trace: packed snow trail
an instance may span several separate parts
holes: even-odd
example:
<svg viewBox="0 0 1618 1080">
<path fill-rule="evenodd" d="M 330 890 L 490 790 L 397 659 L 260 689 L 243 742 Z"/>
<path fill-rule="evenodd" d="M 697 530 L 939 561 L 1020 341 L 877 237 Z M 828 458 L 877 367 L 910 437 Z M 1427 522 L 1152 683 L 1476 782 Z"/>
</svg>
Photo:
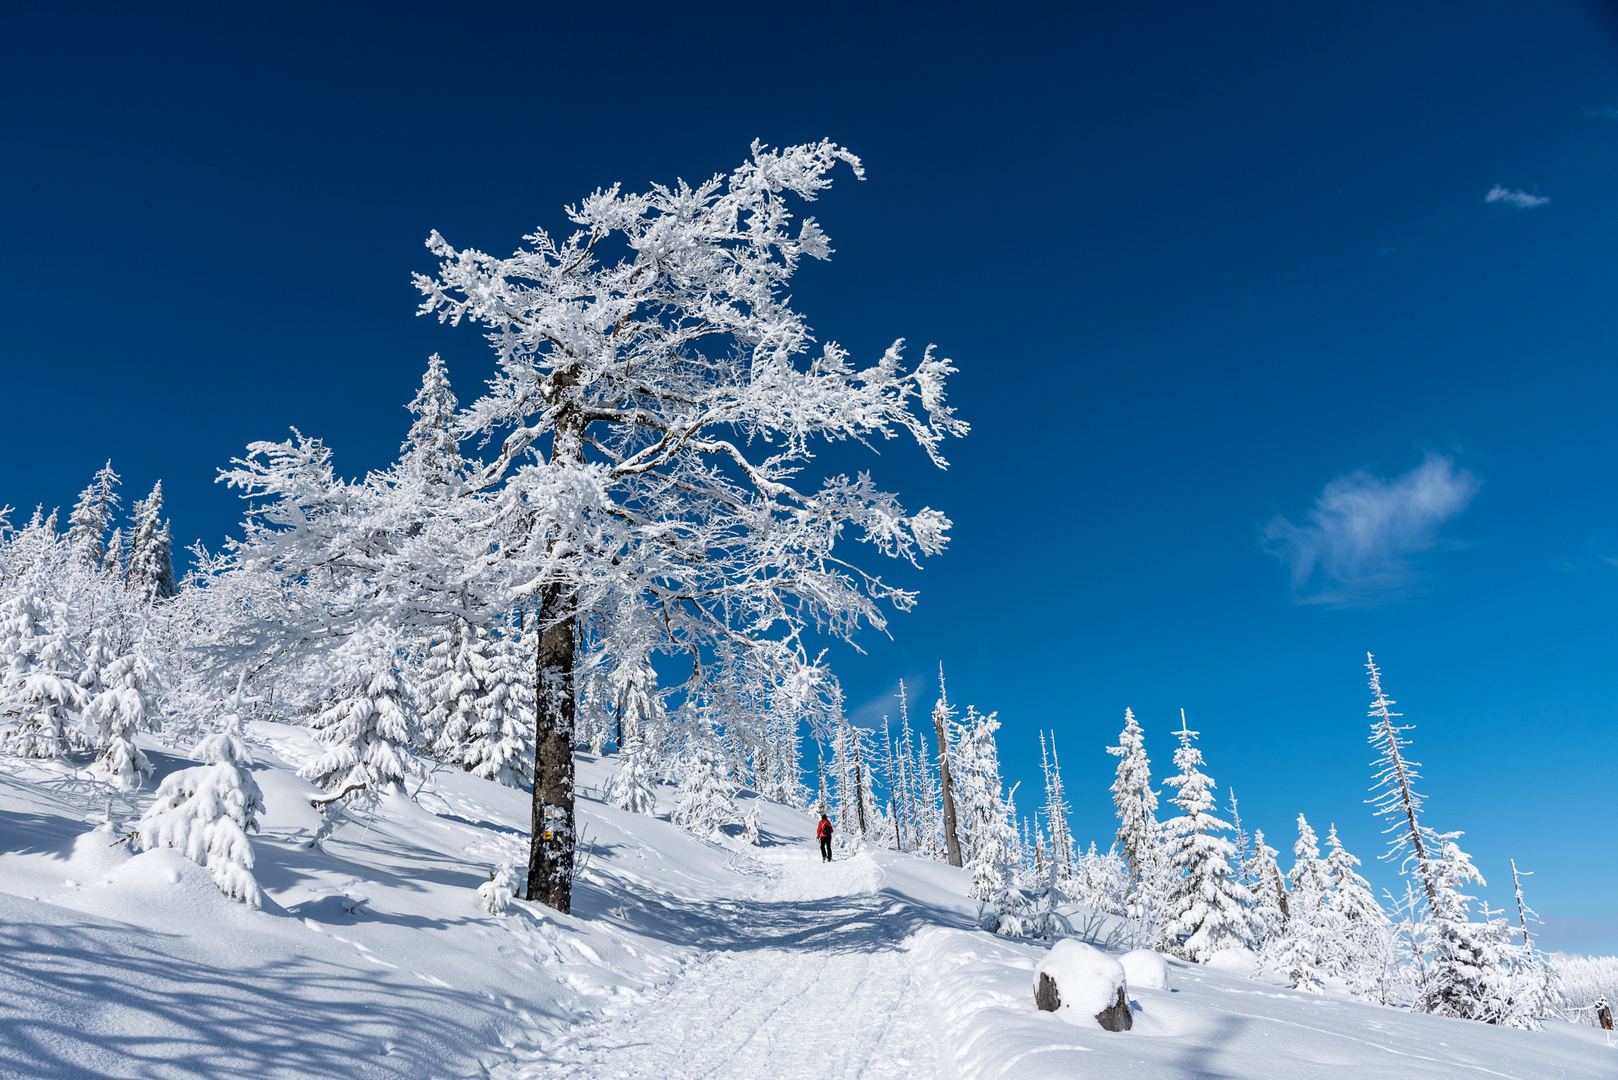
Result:
<svg viewBox="0 0 1618 1080">
<path fill-rule="evenodd" d="M 539 1048 L 519 1075 L 527 1080 L 582 1077 L 775 1078 L 779 1080 L 935 1076 L 941 1072 L 934 1049 L 937 1037 L 925 1014 L 925 994 L 904 943 L 918 913 L 898 898 L 878 892 L 883 873 L 867 853 L 825 865 L 808 847 L 762 852 L 773 878 L 759 899 L 722 905 L 735 939 L 697 959 L 658 994 L 637 1000 L 627 1009 L 604 1008 L 597 1017 Z"/>
</svg>

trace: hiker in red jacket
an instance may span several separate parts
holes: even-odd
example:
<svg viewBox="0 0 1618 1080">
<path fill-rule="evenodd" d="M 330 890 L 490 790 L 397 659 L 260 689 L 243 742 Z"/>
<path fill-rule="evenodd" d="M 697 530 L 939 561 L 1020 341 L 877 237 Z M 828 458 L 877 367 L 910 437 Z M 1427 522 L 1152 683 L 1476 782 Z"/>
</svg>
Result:
<svg viewBox="0 0 1618 1080">
<path fill-rule="evenodd" d="M 828 862 L 832 860 L 831 845 L 831 840 L 834 829 L 827 816 L 823 812 L 816 830 L 823 861 Z"/>
</svg>

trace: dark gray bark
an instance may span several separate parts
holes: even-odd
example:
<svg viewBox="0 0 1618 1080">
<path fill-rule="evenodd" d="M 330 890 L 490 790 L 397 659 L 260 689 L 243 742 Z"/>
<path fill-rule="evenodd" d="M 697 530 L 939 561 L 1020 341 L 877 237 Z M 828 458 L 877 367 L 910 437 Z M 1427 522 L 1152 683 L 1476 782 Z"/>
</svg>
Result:
<svg viewBox="0 0 1618 1080">
<path fill-rule="evenodd" d="M 1060 1007 L 1060 1000 L 1055 982 L 1047 974 L 1041 973 L 1035 995 L 1036 1005 L 1041 1011 L 1054 1012 Z"/>
<path fill-rule="evenodd" d="M 577 633 L 570 607 L 572 598 L 557 585 L 544 593 L 540 613 L 541 626 L 535 670 L 536 737 L 527 900 L 544 903 L 563 913 L 569 912 L 575 859 L 574 772 L 574 741 L 576 701 L 572 684 Z"/>
<path fill-rule="evenodd" d="M 1097 1022 L 1105 1030 L 1115 1032 L 1129 1031 L 1132 1027 L 1132 1015 L 1127 1002 L 1124 987 L 1119 987 L 1116 1001 L 1096 1015 Z"/>
<path fill-rule="evenodd" d="M 963 864 L 957 832 L 957 819 L 949 761 L 949 751 L 947 721 L 942 715 L 935 715 L 935 725 L 939 748 L 939 769 L 942 800 L 947 861 L 949 865 L 960 868 Z"/>
<path fill-rule="evenodd" d="M 862 838 L 868 836 L 868 832 L 863 795 L 863 784 L 862 771 L 860 766 L 857 762 L 854 767 L 856 786 L 856 800 L 857 814 Z"/>
</svg>

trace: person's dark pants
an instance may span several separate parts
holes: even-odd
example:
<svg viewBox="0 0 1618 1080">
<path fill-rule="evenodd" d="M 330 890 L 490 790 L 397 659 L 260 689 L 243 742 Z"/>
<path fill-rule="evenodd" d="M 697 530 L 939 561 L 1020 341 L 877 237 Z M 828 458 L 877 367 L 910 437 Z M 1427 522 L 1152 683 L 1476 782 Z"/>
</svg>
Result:
<svg viewBox="0 0 1618 1080">
<path fill-rule="evenodd" d="M 831 846 L 831 837 L 820 837 L 819 843 L 823 861 L 831 861 L 832 857 Z"/>
</svg>

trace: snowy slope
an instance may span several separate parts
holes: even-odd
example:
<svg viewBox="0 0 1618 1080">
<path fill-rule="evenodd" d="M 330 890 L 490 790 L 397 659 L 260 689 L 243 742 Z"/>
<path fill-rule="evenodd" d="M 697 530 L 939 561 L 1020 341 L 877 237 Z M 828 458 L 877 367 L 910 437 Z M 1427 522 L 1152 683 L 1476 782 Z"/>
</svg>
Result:
<svg viewBox="0 0 1618 1080">
<path fill-rule="evenodd" d="M 818 862 L 806 815 L 766 803 L 763 847 L 701 842 L 659 818 L 625 814 L 600 801 L 613 762 L 580 758 L 581 807 L 593 856 L 578 885 L 571 917 L 517 901 L 501 917 L 484 914 L 474 892 L 499 862 L 524 856 L 527 796 L 456 771 L 438 770 L 414 801 L 400 795 L 342 825 L 320 849 L 306 845 L 320 821 L 306 800 L 317 791 L 292 773 L 316 748 L 302 728 L 256 723 L 249 732 L 269 813 L 254 844 L 266 907 L 256 912 L 225 900 L 202 869 L 165 850 L 131 857 L 112 831 L 92 831 L 110 812 L 104 787 L 14 759 L 0 763 L 0 1075 L 23 1077 L 499 1077 L 898 1077 L 1213 1076 L 1618 1077 L 1618 1054 L 1595 1029 L 1556 1024 L 1543 1033 L 1495 1029 L 1285 991 L 1228 973 L 1173 963 L 1169 990 L 1131 989 L 1138 1016 L 1133 1032 L 1113 1034 L 1073 1026 L 1033 1008 L 1029 977 L 1043 947 L 977 932 L 962 872 L 887 851 L 851 852 L 829 867 Z M 139 811 L 140 799 L 109 804 L 113 822 L 125 829 Z M 188 763 L 153 751 L 161 771 Z"/>
</svg>

